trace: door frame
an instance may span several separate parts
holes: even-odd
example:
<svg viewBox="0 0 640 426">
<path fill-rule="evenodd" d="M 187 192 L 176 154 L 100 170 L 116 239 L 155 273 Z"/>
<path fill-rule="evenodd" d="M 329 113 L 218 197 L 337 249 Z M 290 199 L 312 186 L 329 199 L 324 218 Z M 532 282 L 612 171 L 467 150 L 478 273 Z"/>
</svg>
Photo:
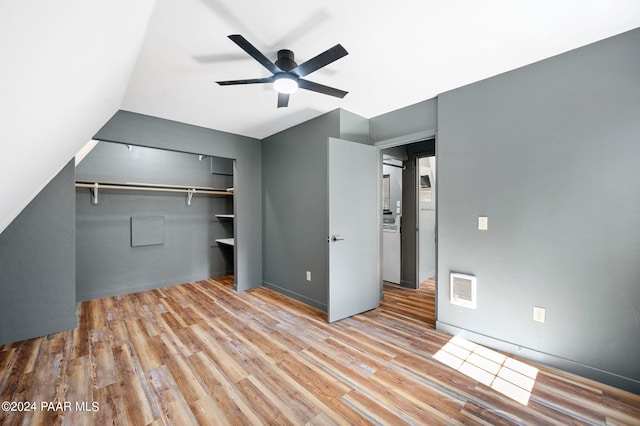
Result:
<svg viewBox="0 0 640 426">
<path fill-rule="evenodd" d="M 436 170 L 435 179 L 438 183 L 439 166 L 438 165 L 438 137 L 436 129 L 429 129 L 423 131 L 392 138 L 375 142 L 373 145 L 378 148 L 379 153 L 378 170 L 378 184 L 379 202 L 378 210 L 380 210 L 383 190 L 382 185 L 382 178 L 383 170 L 382 165 L 383 157 L 382 150 L 389 148 L 408 145 L 431 139 L 435 140 L 435 146 Z M 436 283 L 435 288 L 434 318 L 437 322 L 438 314 L 438 290 L 439 272 L 438 268 L 439 236 L 439 206 L 438 197 L 439 191 L 436 190 L 435 199 L 436 204 L 435 215 L 435 232 L 436 236 L 435 249 L 435 279 Z M 380 243 L 379 263 L 380 267 L 380 298 L 383 299 L 383 287 L 384 283 L 382 277 L 383 247 Z M 419 235 L 416 235 L 416 281 L 419 281 Z M 380 223 L 378 230 L 380 237 L 380 241 L 382 241 L 382 226 Z M 416 202 L 416 218 L 418 218 L 419 210 L 419 203 Z M 416 175 L 416 186 L 418 183 L 418 178 Z M 416 191 L 416 200 L 419 194 Z M 416 162 L 418 157 L 413 160 Z"/>
</svg>

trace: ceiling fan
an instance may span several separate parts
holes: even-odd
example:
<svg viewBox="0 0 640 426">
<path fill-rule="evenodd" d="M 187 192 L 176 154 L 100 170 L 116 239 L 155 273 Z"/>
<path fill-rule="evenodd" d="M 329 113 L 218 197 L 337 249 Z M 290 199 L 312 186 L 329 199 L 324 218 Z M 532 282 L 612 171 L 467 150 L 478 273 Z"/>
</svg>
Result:
<svg viewBox="0 0 640 426">
<path fill-rule="evenodd" d="M 294 54 L 291 50 L 283 49 L 277 52 L 278 59 L 274 63 L 270 60 L 241 35 L 228 35 L 231 40 L 272 73 L 272 76 L 264 78 L 223 81 L 216 81 L 221 86 L 230 85 L 269 83 L 274 83 L 274 87 L 278 92 L 278 100 L 277 107 L 287 107 L 290 94 L 300 88 L 336 97 L 343 98 L 348 92 L 310 81 L 302 78 L 315 71 L 347 55 L 347 51 L 339 44 L 299 65 L 294 61 Z"/>
</svg>

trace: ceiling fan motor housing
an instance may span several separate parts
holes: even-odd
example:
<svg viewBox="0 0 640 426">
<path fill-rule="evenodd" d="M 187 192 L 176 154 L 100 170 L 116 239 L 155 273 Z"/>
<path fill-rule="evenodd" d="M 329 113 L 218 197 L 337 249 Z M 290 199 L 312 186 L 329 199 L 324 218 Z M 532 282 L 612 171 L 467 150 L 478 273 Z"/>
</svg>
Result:
<svg viewBox="0 0 640 426">
<path fill-rule="evenodd" d="M 281 49 L 283 50 L 279 50 L 277 54 L 278 58 L 274 65 L 278 66 L 282 70 L 286 72 L 291 70 L 297 67 L 297 64 L 294 59 L 294 52 L 286 49 Z"/>
<path fill-rule="evenodd" d="M 264 67 L 271 72 L 272 76 L 263 78 L 220 81 L 216 82 L 222 86 L 232 85 L 273 83 L 278 95 L 278 108 L 288 106 L 289 96 L 299 88 L 343 99 L 348 92 L 304 79 L 305 76 L 349 54 L 342 45 L 338 44 L 299 65 L 295 61 L 294 53 L 287 49 L 278 50 L 277 55 L 278 59 L 275 63 L 270 60 L 240 34 L 231 34 L 229 38 Z"/>
</svg>

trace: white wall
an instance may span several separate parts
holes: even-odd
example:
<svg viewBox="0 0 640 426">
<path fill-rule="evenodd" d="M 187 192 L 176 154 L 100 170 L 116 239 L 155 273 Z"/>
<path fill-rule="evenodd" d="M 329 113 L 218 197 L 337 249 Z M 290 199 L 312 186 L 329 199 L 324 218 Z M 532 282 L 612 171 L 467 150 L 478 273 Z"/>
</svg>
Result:
<svg viewBox="0 0 640 426">
<path fill-rule="evenodd" d="M 0 167 L 3 177 L 0 181 L 0 233 L 63 167 L 119 108 L 154 5 L 154 0 L 143 0 L 132 2 L 125 0 L 62 0 L 0 1 L 0 51 L 3 57 L 0 72 Z"/>
<path fill-rule="evenodd" d="M 435 161 L 435 157 L 431 157 L 424 157 L 419 159 L 419 173 L 418 180 L 423 175 L 428 175 L 431 183 L 431 188 L 428 189 L 419 187 L 418 196 L 418 203 L 419 209 L 418 213 L 419 227 L 419 283 L 435 275 L 436 268 L 435 247 L 435 228 L 436 224 L 435 215 L 436 198 Z"/>
</svg>

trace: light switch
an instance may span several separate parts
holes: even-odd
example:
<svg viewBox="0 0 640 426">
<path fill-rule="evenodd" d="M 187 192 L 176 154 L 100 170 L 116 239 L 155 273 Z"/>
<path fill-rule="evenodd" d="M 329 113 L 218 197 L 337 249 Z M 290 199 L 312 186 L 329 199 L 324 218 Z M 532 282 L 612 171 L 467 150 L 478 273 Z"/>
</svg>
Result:
<svg viewBox="0 0 640 426">
<path fill-rule="evenodd" d="M 488 230 L 488 217 L 483 216 L 479 216 L 478 219 L 478 230 Z"/>
<path fill-rule="evenodd" d="M 311 273 L 310 271 L 306 271 L 306 279 L 307 281 L 311 281 Z"/>
</svg>

